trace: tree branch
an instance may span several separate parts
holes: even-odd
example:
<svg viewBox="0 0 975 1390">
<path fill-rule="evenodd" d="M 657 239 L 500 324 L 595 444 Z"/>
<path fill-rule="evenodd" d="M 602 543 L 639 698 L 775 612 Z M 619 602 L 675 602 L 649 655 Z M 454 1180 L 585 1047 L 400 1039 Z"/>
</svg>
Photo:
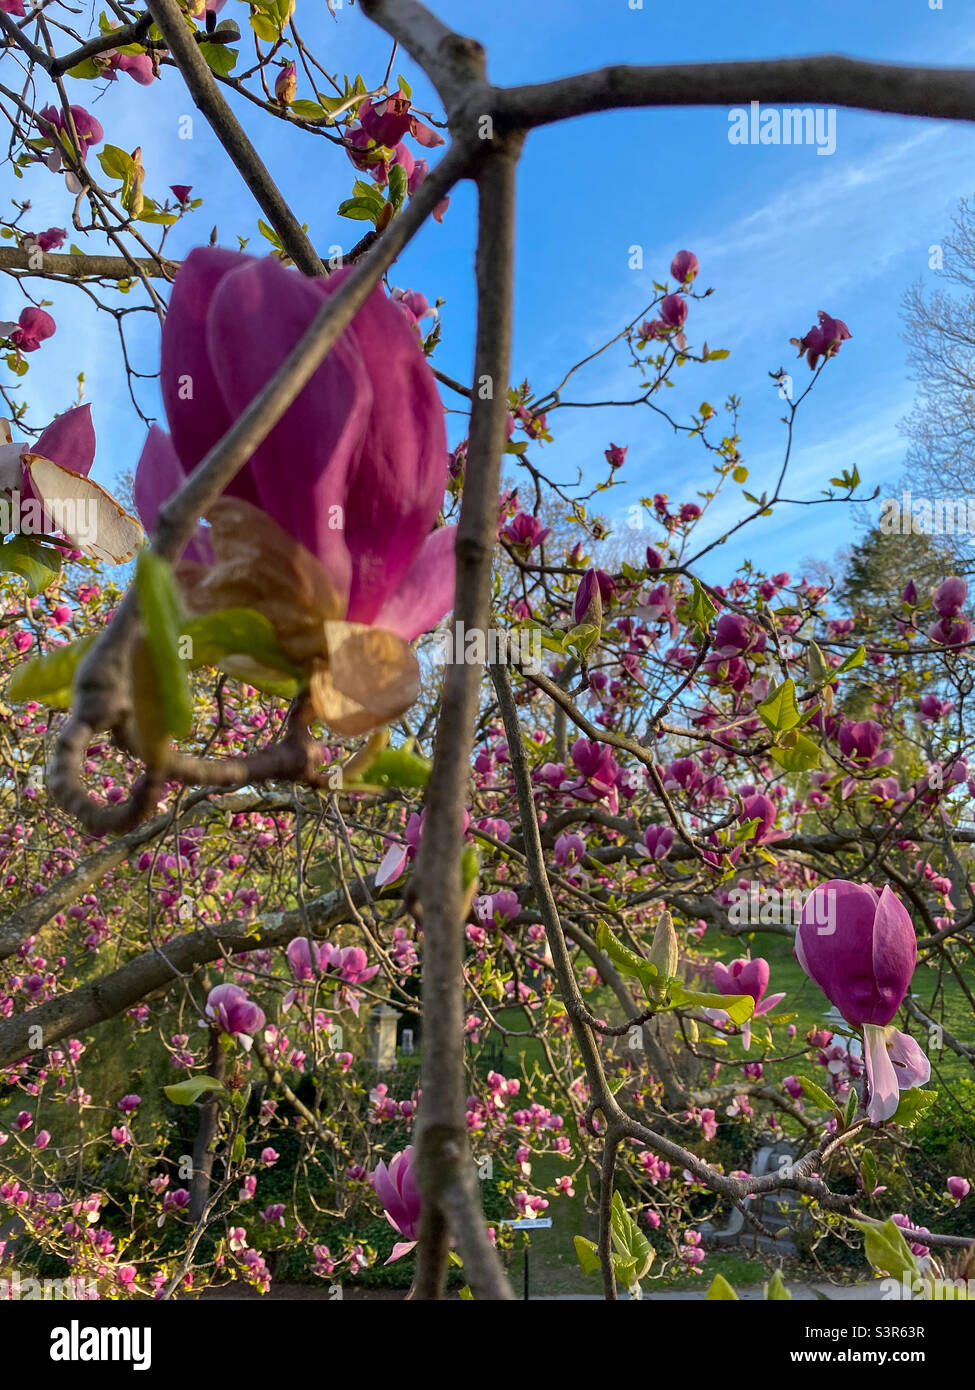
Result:
<svg viewBox="0 0 975 1390">
<path fill-rule="evenodd" d="M 496 125 L 524 130 L 596 111 L 637 107 L 746 105 L 756 100 L 769 105 L 815 104 L 957 120 L 975 120 L 975 73 L 972 69 L 924 67 L 877 63 L 836 55 L 822 55 L 797 58 L 652 66 L 617 65 L 549 82 L 494 91 Z"/>
<path fill-rule="evenodd" d="M 195 104 L 206 118 L 269 222 L 280 238 L 282 246 L 297 267 L 311 277 L 325 276 L 326 271 L 317 253 L 222 94 L 175 0 L 148 0 L 148 7 L 184 79 Z"/>
</svg>

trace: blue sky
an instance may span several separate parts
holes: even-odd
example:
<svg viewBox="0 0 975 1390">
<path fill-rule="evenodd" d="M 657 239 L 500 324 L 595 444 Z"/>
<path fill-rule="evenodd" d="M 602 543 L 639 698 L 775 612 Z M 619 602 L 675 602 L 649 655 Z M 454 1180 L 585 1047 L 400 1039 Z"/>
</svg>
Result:
<svg viewBox="0 0 975 1390">
<path fill-rule="evenodd" d="M 857 463 L 866 488 L 897 482 L 905 447 L 896 425 L 912 401 L 898 311 L 905 287 L 928 270 L 929 246 L 941 242 L 959 198 L 973 191 L 975 131 L 965 125 L 838 111 L 836 153 L 823 157 L 814 146 L 740 146 L 729 144 L 727 112 L 716 109 L 606 113 L 533 133 L 520 166 L 514 377 L 542 390 L 645 306 L 675 251 L 686 246 L 701 258 L 699 286 L 716 290 L 689 318 L 690 341 L 732 350 L 727 362 L 685 368 L 665 404 L 678 413 L 735 392 L 742 397 L 741 446 L 754 492 L 772 483 L 783 453 L 782 405 L 766 374 L 783 365 L 804 385 L 809 369 L 794 361 L 788 339 L 807 331 L 820 308 L 846 320 L 854 336 L 827 370 L 799 420 L 789 494 L 815 497 L 830 475 Z M 874 59 L 956 65 L 974 61 L 975 41 L 957 0 L 931 11 L 927 0 L 835 0 L 808 7 L 714 3 L 629 8 L 628 0 L 452 0 L 433 7 L 449 22 L 486 43 L 491 79 L 503 84 L 543 80 L 611 62 L 694 61 L 836 51 Z M 206 201 L 169 239 L 173 256 L 207 240 L 214 222 L 226 246 L 242 234 L 263 255 L 254 204 L 197 112 L 191 140 L 179 139 L 179 118 L 194 110 L 170 71 L 147 90 L 122 77 L 95 100 L 100 84 L 69 82 L 71 98 L 97 112 L 110 143 L 142 147 L 149 194 L 162 197 L 171 183 L 191 183 Z M 60 332 L 32 359 L 28 397 L 37 423 L 73 401 L 76 374 L 83 370 L 100 437 L 95 476 L 107 483 L 136 462 L 144 433 L 121 382 L 115 325 L 98 317 L 77 291 L 57 286 L 52 295 Z M 550 477 L 598 476 L 609 440 L 630 447 L 622 480 L 602 509 L 620 526 L 634 497 L 664 490 L 676 501 L 691 500 L 712 476 L 704 453 L 638 409 L 554 412 L 555 444 L 539 452 Z M 467 186 L 458 189 L 443 224 L 426 228 L 392 271 L 390 282 L 444 298 L 444 340 L 434 360 L 453 377 L 469 378 L 472 352 L 473 196 Z M 320 248 L 354 242 L 363 227 L 336 217 L 335 207 L 350 191 L 352 171 L 341 151 L 236 103 L 253 140 Z M 804 557 L 831 555 L 856 534 L 849 508 L 785 508 L 709 558 L 703 575 L 718 583 L 743 559 L 798 575 Z M 343 8 L 333 22 L 322 4 L 301 0 L 296 16 L 306 41 L 329 69 L 381 80 L 390 45 L 356 9 Z M 36 209 L 25 226 L 68 225 L 71 201 L 60 181 L 40 168 L 18 183 L 0 169 L 3 197 L 30 195 Z M 576 377 L 575 399 L 634 395 L 635 375 L 619 350 Z M 150 315 L 141 315 L 131 343 L 139 369 L 154 371 L 159 345 Z M 734 487 L 697 534 L 710 539 L 745 507 Z M 413 83 L 416 103 L 436 109 L 434 97 L 409 59 L 401 54 L 394 67 Z M 15 318 L 20 306 L 5 283 L 0 318 Z M 644 271 L 629 269 L 629 247 L 643 247 Z M 140 398 L 151 413 L 156 399 L 151 383 L 142 383 Z M 230 0 L 224 16 L 246 10 Z"/>
</svg>

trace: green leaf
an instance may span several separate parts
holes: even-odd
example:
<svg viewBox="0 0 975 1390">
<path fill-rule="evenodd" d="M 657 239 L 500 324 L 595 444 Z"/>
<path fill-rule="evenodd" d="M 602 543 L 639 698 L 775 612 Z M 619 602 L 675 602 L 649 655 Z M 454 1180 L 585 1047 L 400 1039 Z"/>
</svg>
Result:
<svg viewBox="0 0 975 1390">
<path fill-rule="evenodd" d="M 398 88 L 403 94 L 409 98 L 412 98 L 412 88 L 410 85 L 402 75 L 397 75 L 397 79 Z"/>
<path fill-rule="evenodd" d="M 98 154 L 98 159 L 102 169 L 108 178 L 124 182 L 129 180 L 135 167 L 132 156 L 122 149 L 113 145 L 107 145 Z"/>
<path fill-rule="evenodd" d="M 926 1111 L 937 1101 L 939 1092 L 935 1091 L 912 1088 L 901 1094 L 897 1110 L 892 1118 L 892 1122 L 907 1128 L 912 1128 Z"/>
<path fill-rule="evenodd" d="M 740 1301 L 739 1297 L 733 1288 L 723 1275 L 716 1274 L 706 1294 L 706 1301 Z"/>
<path fill-rule="evenodd" d="M 726 995 L 688 990 L 678 981 L 669 981 L 668 986 L 671 1005 L 678 1007 L 691 1006 L 724 1010 L 734 1024 L 741 1027 L 751 1018 L 754 1012 L 755 1001 L 751 995 Z"/>
<path fill-rule="evenodd" d="M 793 728 L 800 722 L 800 713 L 796 703 L 794 682 L 790 677 L 780 686 L 773 690 L 766 700 L 757 707 L 757 711 L 768 729 L 774 733 L 784 732 Z"/>
<path fill-rule="evenodd" d="M 798 1076 L 797 1078 L 805 1095 L 817 1106 L 827 1111 L 837 1110 L 838 1106 L 837 1101 L 833 1098 L 812 1080 L 803 1076 Z"/>
<path fill-rule="evenodd" d="M 780 1269 L 776 1269 L 771 1278 L 765 1286 L 765 1298 L 769 1301 L 791 1301 L 792 1296 L 787 1289 Z"/>
<path fill-rule="evenodd" d="M 6 698 L 17 703 L 33 700 L 50 707 L 66 709 L 70 708 L 74 674 L 81 657 L 94 640 L 93 633 L 74 642 L 58 647 L 15 668 L 6 687 Z"/>
<path fill-rule="evenodd" d="M 861 1162 L 861 1178 L 864 1194 L 870 1197 L 877 1185 L 877 1170 L 875 1158 L 869 1149 L 864 1152 Z"/>
<path fill-rule="evenodd" d="M 103 71 L 91 58 L 87 58 L 67 71 L 67 75 L 77 80 L 91 80 L 100 77 Z"/>
<path fill-rule="evenodd" d="M 13 572 L 26 579 L 29 595 L 34 596 L 43 592 L 61 572 L 62 556 L 59 550 L 41 544 L 38 540 L 19 533 L 11 540 L 0 546 L 0 571 Z"/>
<path fill-rule="evenodd" d="M 181 634 L 189 640 L 192 654 L 187 661 L 192 670 L 202 665 L 217 666 L 228 656 L 251 656 L 261 663 L 298 678 L 303 674 L 300 668 L 294 665 L 280 647 L 273 626 L 266 616 L 252 609 L 232 607 L 181 622 Z"/>
<path fill-rule="evenodd" d="M 304 99 L 298 99 L 291 102 L 290 107 L 291 112 L 300 118 L 308 120 L 320 119 L 327 114 L 324 107 L 319 103 Z"/>
<path fill-rule="evenodd" d="M 337 209 L 339 215 L 355 220 L 368 220 L 376 223 L 379 213 L 374 203 L 360 198 L 354 198 L 343 201 Z"/>
<path fill-rule="evenodd" d="M 901 1230 L 891 1218 L 883 1223 L 872 1221 L 856 1221 L 852 1223 L 864 1232 L 866 1258 L 873 1268 L 901 1281 L 906 1274 L 916 1278 L 919 1273 L 917 1262 L 909 1247 Z"/>
<path fill-rule="evenodd" d="M 604 951 L 623 974 L 638 979 L 647 993 L 651 994 L 659 983 L 658 973 L 656 969 L 648 960 L 632 951 L 600 920 L 596 932 L 596 945 Z"/>
<path fill-rule="evenodd" d="M 164 1087 L 164 1093 L 171 1102 L 177 1105 L 189 1105 L 194 1103 L 205 1093 L 212 1092 L 216 1095 L 226 1095 L 225 1087 L 211 1076 L 207 1075 L 198 1075 L 180 1082 Z"/>
<path fill-rule="evenodd" d="M 401 164 L 394 164 L 390 170 L 388 182 L 388 199 L 397 210 L 406 198 L 408 186 L 408 178 L 405 170 Z"/>
<path fill-rule="evenodd" d="M 836 673 L 837 675 L 845 673 L 862 665 L 865 660 L 865 648 L 862 643 L 858 648 L 845 659 L 837 669 Z"/>
<path fill-rule="evenodd" d="M 573 1242 L 577 1258 L 584 1275 L 588 1276 L 600 1269 L 600 1261 L 597 1245 L 593 1242 L 578 1235 L 573 1236 Z"/>
<path fill-rule="evenodd" d="M 277 232 L 268 224 L 259 218 L 258 225 L 261 235 L 277 248 L 281 250 L 282 244 L 280 238 Z"/>
<path fill-rule="evenodd" d="M 692 577 L 692 593 L 688 606 L 688 622 L 706 631 L 718 610 L 696 577 Z"/>
<path fill-rule="evenodd" d="M 655 1255 L 654 1249 L 633 1218 L 626 1209 L 619 1192 L 614 1192 L 611 1205 L 611 1238 L 617 1254 L 613 1261 L 621 1280 L 629 1287 L 644 1277 L 649 1270 Z"/>
<path fill-rule="evenodd" d="M 148 548 L 139 552 L 136 567 L 136 589 L 146 634 L 146 639 L 156 680 L 157 704 L 162 726 L 177 738 L 185 736 L 192 726 L 193 709 L 185 663 L 178 652 L 181 627 L 180 603 L 175 581 L 169 565 Z"/>
<path fill-rule="evenodd" d="M 803 734 L 790 732 L 784 737 L 782 747 L 775 747 L 770 750 L 773 758 L 784 770 L 792 772 L 805 771 L 820 765 L 820 750 L 810 738 Z"/>
<path fill-rule="evenodd" d="M 468 845 L 464 849 L 461 856 L 461 871 L 462 887 L 465 892 L 470 889 L 476 884 L 480 869 L 480 859 L 473 847 Z"/>
<path fill-rule="evenodd" d="M 384 787 L 419 788 L 426 786 L 432 766 L 429 760 L 403 748 L 384 748 L 373 762 L 356 778 L 348 783 L 349 789 L 355 789 L 360 783 Z"/>
<path fill-rule="evenodd" d="M 198 49 L 211 70 L 221 76 L 227 76 L 232 72 L 238 57 L 238 53 L 224 44 L 205 43 L 198 43 Z M 271 35 L 272 40 L 278 36 L 275 30 Z"/>
<path fill-rule="evenodd" d="M 832 680 L 833 674 L 818 644 L 814 641 L 809 641 L 807 652 L 810 679 L 814 688 L 819 689 Z"/>
</svg>

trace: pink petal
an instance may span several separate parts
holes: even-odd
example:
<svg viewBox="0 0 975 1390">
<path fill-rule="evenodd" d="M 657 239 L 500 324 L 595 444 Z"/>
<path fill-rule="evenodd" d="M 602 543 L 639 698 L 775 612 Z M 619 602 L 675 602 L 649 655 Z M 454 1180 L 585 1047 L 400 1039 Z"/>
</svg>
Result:
<svg viewBox="0 0 975 1390">
<path fill-rule="evenodd" d="M 86 404 L 66 411 L 47 426 L 29 452 L 38 454 L 65 468 L 84 476 L 88 476 L 94 460 L 96 443 L 90 405 Z"/>
<path fill-rule="evenodd" d="M 887 1048 L 901 1091 L 923 1085 L 931 1078 L 931 1062 L 914 1037 L 892 1029 L 888 1031 Z"/>
<path fill-rule="evenodd" d="M 375 617 L 374 625 L 393 632 L 409 642 L 435 625 L 453 605 L 455 581 L 455 553 L 456 527 L 441 527 L 428 535 L 413 563 L 393 594 L 384 603 Z"/>
<path fill-rule="evenodd" d="M 399 878 L 405 869 L 407 861 L 407 847 L 393 844 L 386 853 L 376 873 L 374 882 L 376 887 L 383 887 Z"/>
<path fill-rule="evenodd" d="M 392 1252 L 384 1264 L 388 1265 L 404 1256 L 414 1249 L 417 1243 L 416 1241 L 411 1241 L 407 1242 L 397 1242 L 394 1246 Z"/>
<path fill-rule="evenodd" d="M 887 1029 L 879 1025 L 865 1024 L 864 1029 L 866 1071 L 870 1092 L 868 1113 L 871 1123 L 878 1123 L 891 1119 L 899 1103 L 899 1087 L 893 1063 L 887 1049 Z"/>
<path fill-rule="evenodd" d="M 259 506 L 317 557 L 342 593 L 349 591 L 351 550 L 358 557 L 348 493 L 374 406 L 372 382 L 348 332 L 337 342 L 295 402 L 255 452 L 245 470 Z M 223 402 L 231 417 L 236 418 L 260 391 L 309 326 L 332 284 L 303 278 L 270 258 L 258 261 L 249 258 L 221 280 L 212 297 L 206 328 L 208 353 Z M 380 579 L 389 530 L 388 499 L 396 490 L 388 484 L 380 498 L 370 493 L 378 508 L 374 541 Z M 240 343 L 241 320 L 254 324 L 252 336 Z M 411 479 L 403 477 L 397 485 L 408 490 Z M 385 388 L 377 373 L 377 393 Z"/>
<path fill-rule="evenodd" d="M 208 356 L 206 336 L 207 316 L 216 287 L 228 272 L 250 261 L 240 253 L 214 248 L 197 248 L 183 262 L 173 285 L 162 338 L 161 363 L 161 388 L 174 448 L 186 471 L 192 470 L 224 435 L 234 419 L 222 398 Z M 234 489 L 234 494 L 257 505 L 256 497 Z M 250 343 L 238 343 L 238 350 L 243 356 Z M 254 323 L 255 336 L 261 325 Z"/>
<path fill-rule="evenodd" d="M 429 536 L 442 503 L 447 479 L 447 445 L 443 408 L 435 379 L 403 310 L 378 286 L 356 315 L 351 331 L 375 390 L 360 457 L 349 478 L 350 488 L 346 506 L 346 540 L 354 561 L 348 620 L 378 625 L 378 611 L 399 588 Z M 331 285 L 345 275 L 341 271 L 328 278 Z M 424 628 L 413 626 L 414 635 Z"/>
<path fill-rule="evenodd" d="M 133 493 L 136 509 L 146 531 L 151 533 L 155 528 L 161 504 L 176 492 L 185 481 L 186 476 L 174 449 L 170 436 L 154 424 L 149 430 L 135 474 Z M 184 549 L 182 558 L 204 564 L 213 564 L 213 553 L 204 528 L 197 527 L 195 539 L 190 541 Z"/>
</svg>

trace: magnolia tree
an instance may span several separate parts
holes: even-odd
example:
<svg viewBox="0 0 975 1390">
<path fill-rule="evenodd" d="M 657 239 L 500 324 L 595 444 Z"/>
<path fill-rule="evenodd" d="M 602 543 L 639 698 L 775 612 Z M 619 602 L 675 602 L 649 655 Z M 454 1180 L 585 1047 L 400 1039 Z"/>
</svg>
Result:
<svg viewBox="0 0 975 1390">
<path fill-rule="evenodd" d="M 2 0 L 3 109 L 17 177 L 56 182 L 83 251 L 16 199 L 3 219 L 7 429 L 0 449 L 4 762 L 0 950 L 0 1271 L 57 1268 L 93 1297 L 172 1297 L 242 1278 L 264 1291 L 285 1255 L 340 1290 L 382 1259 L 407 1259 L 415 1297 L 441 1297 L 452 1261 L 470 1297 L 511 1298 L 505 1267 L 514 1219 L 567 1212 L 583 1271 L 601 1274 L 605 1294 L 707 1263 L 702 1224 L 738 1214 L 766 1236 L 758 1199 L 784 1200 L 813 1248 L 827 1233 L 916 1288 L 967 1275 L 970 1239 L 954 1216 L 970 1189 L 963 1171 L 920 1187 L 903 1166 L 919 1116 L 970 1065 L 974 907 L 967 868 L 972 624 L 964 580 L 914 584 L 888 610 L 837 612 L 824 585 L 750 566 L 706 584 L 700 566 L 722 541 L 784 506 L 841 505 L 861 495 L 857 469 L 842 466 L 817 497 L 790 496 L 789 454 L 824 373 L 857 372 L 857 343 L 840 317 L 796 303 L 796 366 L 771 372 L 784 411 L 782 468 L 767 486 L 749 480 L 734 398 L 685 418 L 664 409 L 665 387 L 729 355 L 705 344 L 707 268 L 686 248 L 655 270 L 660 288 L 603 347 L 637 369 L 636 404 L 708 457 L 712 484 L 691 496 L 648 495 L 619 540 L 598 505 L 627 475 L 627 445 L 607 441 L 604 473 L 573 488 L 550 478 L 545 453 L 565 416 L 571 357 L 545 382 L 510 385 L 515 182 L 522 142 L 536 127 L 612 107 L 809 101 L 959 119 L 975 117 L 975 76 L 832 59 L 608 69 L 522 89 L 490 86 L 481 49 L 410 0 L 363 0 L 362 10 L 434 84 L 442 106 L 417 112 L 407 77 L 330 78 L 297 31 L 293 2 L 252 4 L 238 26 L 219 0 L 111 5 L 90 35 L 61 6 Z M 142 411 L 125 341 L 132 312 L 157 315 L 163 421 L 148 426 L 130 497 L 117 501 L 88 477 L 98 450 L 86 402 L 46 421 L 31 411 L 31 385 L 81 293 L 116 320 L 135 409 Z M 148 188 L 139 149 L 90 110 L 105 81 L 184 84 L 260 208 L 269 256 L 204 244 L 177 263 L 165 254 L 168 231 L 198 206 L 192 187 Z M 440 329 L 423 294 L 386 288 L 395 259 L 464 179 L 478 193 L 476 356 L 466 382 L 435 368 Z M 282 121 L 349 175 L 342 216 L 372 225 L 349 251 L 320 255 L 238 121 L 244 101 L 254 120 Z M 421 1069 L 377 1073 L 367 1027 L 387 1005 L 413 1019 Z M 762 950 L 762 934 L 793 946 L 817 1026 L 808 1030 Z M 738 1133 L 738 1148 L 788 1140 L 778 1168 L 754 1173 L 716 1146 Z M 740 520 L 706 542 L 709 508 L 738 488 Z M 381 1252 L 361 1231 L 384 1213 L 390 1236 Z M 445 406 L 464 424 L 448 442 Z"/>
</svg>

